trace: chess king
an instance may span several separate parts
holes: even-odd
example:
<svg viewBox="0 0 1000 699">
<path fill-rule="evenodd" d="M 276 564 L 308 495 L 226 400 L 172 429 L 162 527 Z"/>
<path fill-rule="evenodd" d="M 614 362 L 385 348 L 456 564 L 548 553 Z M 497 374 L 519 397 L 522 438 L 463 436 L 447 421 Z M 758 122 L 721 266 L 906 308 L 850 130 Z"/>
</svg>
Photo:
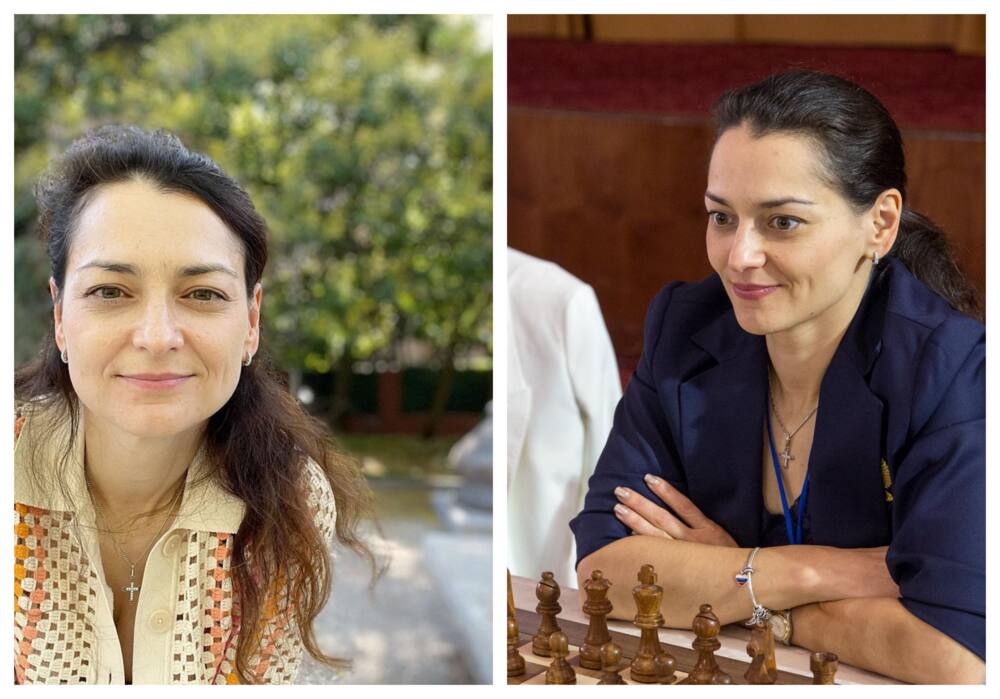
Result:
<svg viewBox="0 0 1000 699">
<path fill-rule="evenodd" d="M 976 294 L 955 263 L 941 231 L 909 206 L 900 131 L 879 99 L 860 86 L 833 75 L 796 70 L 728 91 L 714 106 L 717 129 L 705 191 L 707 256 L 715 273 L 700 283 L 669 283 L 654 299 L 647 313 L 643 354 L 618 409 L 581 511 L 573 520 L 580 584 L 599 568 L 609 580 L 629 580 L 640 563 L 651 562 L 662 575 L 664 624 L 683 629 L 706 600 L 721 623 L 768 623 L 777 641 L 835 653 L 840 661 L 914 683 L 981 683 L 985 672 L 985 333 Z M 631 619 L 637 611 L 625 585 L 608 591 L 614 618 Z"/>
</svg>

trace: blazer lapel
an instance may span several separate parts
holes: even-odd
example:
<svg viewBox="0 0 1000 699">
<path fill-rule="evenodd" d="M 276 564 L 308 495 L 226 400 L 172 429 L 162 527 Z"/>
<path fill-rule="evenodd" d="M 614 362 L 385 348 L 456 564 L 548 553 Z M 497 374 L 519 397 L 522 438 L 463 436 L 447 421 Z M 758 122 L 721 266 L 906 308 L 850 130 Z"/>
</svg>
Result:
<svg viewBox="0 0 1000 699">
<path fill-rule="evenodd" d="M 762 507 L 761 460 L 766 387 L 766 350 L 763 338 L 745 333 L 736 322 L 734 312 L 730 311 L 692 337 L 693 341 L 711 354 L 718 363 L 682 382 L 679 388 L 681 449 L 691 498 L 702 506 L 703 513 L 726 530 L 741 545 L 750 545 L 759 538 Z"/>
<path fill-rule="evenodd" d="M 768 356 L 764 338 L 741 330 L 731 309 L 691 337 L 693 342 L 711 355 L 708 367 L 702 361 L 679 386 L 680 446 L 690 498 L 700 504 L 705 515 L 727 530 L 742 547 L 759 541 L 763 509 L 762 480 L 763 425 L 766 406 Z M 865 378 L 879 352 L 886 292 L 870 289 L 841 342 L 821 383 L 819 408 L 809 464 L 810 481 L 807 513 L 811 530 L 820 543 L 845 547 L 877 546 L 889 538 L 891 517 L 885 501 L 881 471 L 883 403 L 870 389 Z M 872 286 L 879 287 L 888 282 L 880 273 Z"/>
<path fill-rule="evenodd" d="M 807 509 L 813 534 L 822 537 L 821 543 L 849 548 L 877 546 L 891 537 L 890 512 L 885 499 L 881 469 L 884 404 L 870 389 L 866 378 L 881 348 L 881 333 L 884 320 L 886 289 L 879 288 L 889 281 L 880 274 L 875 278 L 835 354 L 821 384 L 817 422 L 809 461 L 810 491 Z"/>
</svg>

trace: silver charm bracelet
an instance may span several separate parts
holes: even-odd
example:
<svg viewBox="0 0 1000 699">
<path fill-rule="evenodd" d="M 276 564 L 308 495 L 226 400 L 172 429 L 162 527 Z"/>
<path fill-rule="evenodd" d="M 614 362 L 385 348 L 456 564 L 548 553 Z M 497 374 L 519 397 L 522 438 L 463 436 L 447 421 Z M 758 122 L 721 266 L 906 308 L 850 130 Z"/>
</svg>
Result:
<svg viewBox="0 0 1000 699">
<path fill-rule="evenodd" d="M 744 625 L 753 627 L 759 622 L 768 620 L 772 613 L 770 610 L 758 603 L 755 597 L 752 585 L 753 561 L 761 547 L 755 547 L 749 555 L 746 565 L 736 574 L 735 579 L 738 586 L 746 586 L 749 592 L 753 608 L 753 612 L 751 617 Z"/>
</svg>

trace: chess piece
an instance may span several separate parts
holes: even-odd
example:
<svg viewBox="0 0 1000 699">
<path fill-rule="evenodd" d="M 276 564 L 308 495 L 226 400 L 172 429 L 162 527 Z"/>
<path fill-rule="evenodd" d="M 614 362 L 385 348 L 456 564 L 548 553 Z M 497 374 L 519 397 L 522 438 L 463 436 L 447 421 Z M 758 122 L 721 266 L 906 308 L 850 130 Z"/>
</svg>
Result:
<svg viewBox="0 0 1000 699">
<path fill-rule="evenodd" d="M 556 619 L 556 615 L 563 610 L 558 603 L 560 588 L 554 577 L 553 573 L 547 571 L 542 573 L 542 578 L 536 586 L 536 596 L 540 602 L 535 609 L 541 617 L 541 622 L 538 630 L 532 640 L 532 649 L 533 653 L 542 657 L 549 657 L 549 638 L 552 633 L 560 631 Z"/>
<path fill-rule="evenodd" d="M 569 644 L 566 635 L 561 631 L 555 631 L 549 637 L 548 645 L 551 656 L 553 660 L 546 671 L 545 684 L 576 684 L 576 673 L 566 659 L 569 653 Z"/>
<path fill-rule="evenodd" d="M 764 621 L 758 621 L 751 631 L 751 637 L 747 647 L 747 653 L 752 659 L 751 664 L 744 676 L 749 684 L 774 684 L 777 679 L 777 672 L 773 631 L 768 623 Z"/>
<path fill-rule="evenodd" d="M 623 660 L 623 654 L 621 648 L 611 640 L 601 646 L 602 675 L 598 684 L 603 685 L 611 685 L 626 684 L 625 680 L 621 678 L 620 672 L 625 668 L 626 664 Z"/>
<path fill-rule="evenodd" d="M 665 654 L 660 645 L 658 637 L 658 628 L 664 622 L 660 610 L 663 593 L 662 587 L 656 584 L 656 575 L 652 565 L 647 564 L 642 566 L 638 575 L 639 584 L 632 589 L 637 611 L 634 622 L 641 630 L 639 645 L 636 655 L 631 664 L 630 669 L 631 678 L 640 683 L 656 683 L 660 681 L 659 673 L 663 669 L 664 659 L 657 666 L 657 656 Z"/>
<path fill-rule="evenodd" d="M 525 670 L 525 662 L 518 649 L 519 641 L 519 631 L 515 620 L 507 618 L 507 676 L 512 677 L 524 674 Z"/>
<path fill-rule="evenodd" d="M 605 620 L 612 609 L 612 603 L 607 599 L 610 583 L 599 570 L 595 570 L 583 585 L 586 595 L 586 600 L 583 605 L 583 611 L 590 619 L 586 637 L 580 649 L 580 665 L 586 669 L 598 670 L 602 669 L 601 650 L 602 646 L 612 640 Z"/>
<path fill-rule="evenodd" d="M 674 657 L 668 653 L 664 652 L 657 655 L 654 659 L 654 668 L 660 684 L 673 684 L 676 680 L 676 661 Z"/>
<path fill-rule="evenodd" d="M 839 664 L 837 655 L 832 653 L 824 652 L 813 652 L 810 657 L 810 665 L 813 675 L 813 684 L 820 684 L 831 685 L 835 684 L 834 677 L 837 671 Z"/>
<path fill-rule="evenodd" d="M 688 677 L 684 680 L 684 684 L 731 684 L 732 678 L 720 669 L 713 653 L 722 646 L 717 639 L 721 626 L 717 617 L 713 612 L 710 604 L 702 604 L 700 610 L 693 623 L 693 630 L 696 636 L 692 646 L 698 655 L 695 665 Z"/>
<path fill-rule="evenodd" d="M 525 673 L 525 662 L 518 649 L 520 638 L 519 628 L 516 621 L 513 601 L 511 577 L 508 569 L 507 574 L 507 592 L 508 596 L 507 619 L 507 677 L 518 676 Z"/>
</svg>

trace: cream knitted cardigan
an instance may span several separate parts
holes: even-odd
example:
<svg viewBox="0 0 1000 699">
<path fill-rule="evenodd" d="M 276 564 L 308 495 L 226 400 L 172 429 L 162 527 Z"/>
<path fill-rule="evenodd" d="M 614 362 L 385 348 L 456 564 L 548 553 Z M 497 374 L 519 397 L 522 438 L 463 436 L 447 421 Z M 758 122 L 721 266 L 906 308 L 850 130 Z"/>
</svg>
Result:
<svg viewBox="0 0 1000 699">
<path fill-rule="evenodd" d="M 27 443 L 32 440 L 31 415 L 19 415 L 16 425 L 15 466 L 15 552 L 14 627 L 15 679 L 16 683 L 124 684 L 123 661 L 112 615 L 113 597 L 104 577 L 91 506 L 72 508 L 50 479 L 38 479 L 28 472 Z M 244 504 L 210 479 L 196 479 L 203 464 L 201 451 L 189 469 L 188 482 L 177 518 L 154 546 L 147 559 L 137 603 L 132 672 L 132 683 L 238 683 L 234 659 L 241 639 L 231 573 L 233 541 L 244 513 Z M 279 602 L 271 604 L 271 615 L 251 666 L 256 683 L 293 683 L 303 654 L 303 645 L 290 615 Z M 315 461 L 306 462 L 307 498 L 316 515 L 316 522 L 328 541 L 332 541 L 336 514 L 333 494 L 327 478 Z M 81 423 L 64 478 L 74 503 L 88 502 L 83 481 L 83 427 Z M 59 446 L 65 447 L 69 426 L 63 434 L 45 433 L 34 462 L 53 463 Z"/>
</svg>

